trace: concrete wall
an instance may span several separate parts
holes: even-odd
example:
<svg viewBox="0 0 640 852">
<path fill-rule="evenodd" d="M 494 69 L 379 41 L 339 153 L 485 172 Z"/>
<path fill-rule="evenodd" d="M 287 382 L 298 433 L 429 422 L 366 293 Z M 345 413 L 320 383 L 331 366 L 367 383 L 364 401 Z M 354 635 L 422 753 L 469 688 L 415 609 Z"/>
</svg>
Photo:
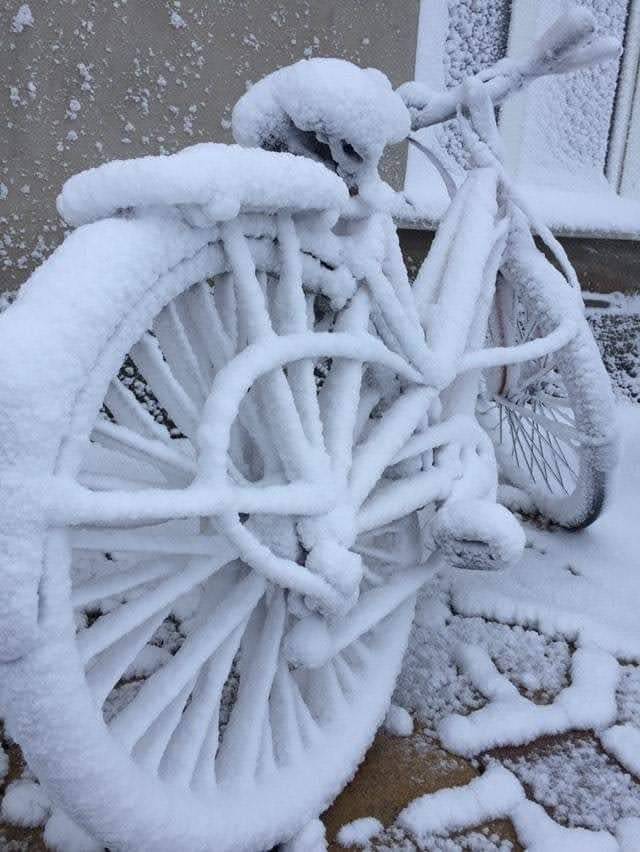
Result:
<svg viewBox="0 0 640 852">
<path fill-rule="evenodd" d="M 204 140 L 230 141 L 229 120 L 232 106 L 250 82 L 281 66 L 306 56 L 334 55 L 383 69 L 395 85 L 413 76 L 419 0 L 181 0 L 29 0 L 34 24 L 20 28 L 19 0 L 0 0 L 0 290 L 17 287 L 60 241 L 64 233 L 54 205 L 61 183 L 72 174 L 110 159 L 173 151 Z M 387 173 L 397 186 L 405 169 L 401 148 L 387 162 Z"/>
</svg>

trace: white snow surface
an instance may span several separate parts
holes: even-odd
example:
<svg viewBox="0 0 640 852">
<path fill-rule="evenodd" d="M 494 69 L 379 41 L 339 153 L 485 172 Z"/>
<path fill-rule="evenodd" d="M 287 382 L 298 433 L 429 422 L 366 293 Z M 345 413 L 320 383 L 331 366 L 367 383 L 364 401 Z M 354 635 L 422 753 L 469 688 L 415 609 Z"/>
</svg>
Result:
<svg viewBox="0 0 640 852">
<path fill-rule="evenodd" d="M 342 826 L 337 835 L 337 840 L 339 844 L 347 848 L 354 847 L 364 847 L 366 844 L 383 830 L 382 824 L 378 819 L 371 817 L 364 817 L 355 820 Z"/>
<path fill-rule="evenodd" d="M 11 28 L 14 33 L 21 33 L 27 27 L 32 27 L 34 23 L 33 15 L 29 5 L 27 4 L 22 4 L 19 8 L 13 19 Z"/>
<path fill-rule="evenodd" d="M 223 221 L 235 218 L 241 210 L 246 213 L 253 210 L 270 211 L 340 210 L 347 201 L 347 191 L 343 182 L 320 164 L 294 155 L 247 149 L 215 143 L 202 143 L 168 156 L 151 156 L 127 160 L 116 160 L 75 175 L 66 182 L 58 198 L 57 204 L 60 214 L 70 225 L 77 226 L 108 217 L 121 210 L 182 205 L 201 208 L 209 222 Z"/>
<path fill-rule="evenodd" d="M 26 827 L 34 827 L 44 824 L 51 811 L 51 804 L 49 798 L 44 790 L 37 782 L 27 779 L 19 779 L 10 783 L 5 792 L 2 802 L 0 817 L 4 822 Z"/>
<path fill-rule="evenodd" d="M 500 767 L 492 767 L 481 776 L 464 786 L 440 790 L 417 799 L 401 812 L 398 822 L 419 840 L 431 834 L 442 834 L 478 825 L 486 821 L 509 814 L 517 804 L 525 799 L 525 793 L 520 783 L 512 773 Z"/>
<path fill-rule="evenodd" d="M 496 575 L 448 570 L 421 593 L 415 624 L 394 700 L 414 713 L 417 722 L 439 732 L 443 745 L 491 767 L 503 765 L 526 787 L 529 798 L 509 813 L 521 843 L 533 850 L 632 850 L 640 848 L 640 637 L 637 614 L 640 609 L 640 560 L 630 530 L 634 529 L 640 473 L 639 408 L 623 400 L 616 406 L 622 434 L 621 458 L 607 510 L 591 528 L 574 534 L 526 523 L 527 546 L 520 564 Z M 460 849 L 455 838 L 438 839 L 426 821 L 419 849 Z M 497 745 L 532 744 L 511 756 L 485 757 L 486 752 Z M 397 827 L 384 833 L 381 848 L 402 848 Z M 443 833 L 460 830 L 457 824 L 441 829 Z M 546 733 L 556 735 L 550 740 L 537 740 Z"/>
<path fill-rule="evenodd" d="M 524 744 L 544 735 L 583 729 L 600 729 L 612 723 L 616 717 L 615 692 L 619 675 L 619 665 L 615 658 L 601 649 L 577 649 L 572 660 L 572 682 L 549 704 L 542 706 L 522 696 L 512 682 L 500 674 L 484 649 L 472 646 L 463 646 L 458 651 L 459 663 L 468 673 L 473 684 L 489 700 L 486 705 L 468 715 L 453 715 L 443 720 L 439 727 L 440 738 L 445 747 L 457 754 L 470 755 L 499 746 Z"/>
</svg>

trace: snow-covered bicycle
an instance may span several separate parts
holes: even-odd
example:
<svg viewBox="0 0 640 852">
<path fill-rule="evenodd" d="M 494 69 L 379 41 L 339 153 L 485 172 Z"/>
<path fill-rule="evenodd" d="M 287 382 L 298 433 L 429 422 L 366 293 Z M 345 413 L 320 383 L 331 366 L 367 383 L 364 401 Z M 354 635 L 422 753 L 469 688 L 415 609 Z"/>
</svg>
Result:
<svg viewBox="0 0 640 852">
<path fill-rule="evenodd" d="M 354 772 L 387 709 L 410 631 L 417 591 L 442 563 L 496 569 L 518 558 L 525 538 L 513 515 L 496 503 L 497 467 L 488 429 L 495 428 L 505 448 L 504 411 L 530 412 L 511 429 L 514 484 L 520 484 L 516 446 L 570 445 L 579 463 L 568 496 L 535 494 L 536 506 L 567 525 L 585 524 L 597 511 L 614 444 L 608 383 L 581 313 L 578 292 L 534 250 L 528 221 L 499 163 L 484 79 L 448 96 L 464 128 L 475 166 L 455 197 L 416 284 L 408 282 L 391 216 L 397 197 L 378 177 L 377 164 L 385 145 L 407 137 L 411 113 L 383 75 L 336 60 L 310 60 L 282 70 L 253 87 L 234 111 L 234 134 L 243 147 L 205 144 L 174 155 L 110 163 L 70 179 L 59 198 L 59 210 L 76 230 L 32 278 L 0 322 L 0 607 L 2 702 L 10 731 L 55 802 L 102 845 L 129 850 L 263 850 L 291 837 L 324 808 Z M 575 14 L 546 46 L 547 72 L 607 53 Z M 420 89 L 403 91 L 417 128 L 429 112 Z M 536 387 L 525 403 L 510 394 Z"/>
</svg>

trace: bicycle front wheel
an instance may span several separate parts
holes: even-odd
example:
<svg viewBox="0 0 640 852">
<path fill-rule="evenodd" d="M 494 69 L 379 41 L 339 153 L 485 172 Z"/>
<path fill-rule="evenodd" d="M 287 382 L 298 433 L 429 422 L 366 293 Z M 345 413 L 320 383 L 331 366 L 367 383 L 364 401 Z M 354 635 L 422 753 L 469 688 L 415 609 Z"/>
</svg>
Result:
<svg viewBox="0 0 640 852">
<path fill-rule="evenodd" d="M 315 333 L 314 293 L 297 292 L 312 349 L 305 360 L 294 349 L 276 364 L 266 363 L 284 340 L 274 330 L 246 388 L 233 365 L 252 359 L 245 339 L 252 322 L 276 323 L 279 289 L 274 249 L 252 255 L 248 237 L 236 229 L 226 243 L 215 228 L 192 229 L 172 220 L 101 221 L 76 231 L 31 280 L 18 304 L 2 317 L 0 364 L 13 383 L 0 400 L 2 423 L 17 437 L 7 466 L 34 484 L 33 503 L 43 491 L 43 477 L 80 487 L 112 507 L 110 516 L 29 525 L 22 551 L 22 567 L 39 575 L 39 640 L 31 651 L 3 668 L 3 699 L 12 735 L 22 746 L 30 766 L 67 813 L 108 847 L 126 850 L 264 850 L 288 838 L 324 809 L 354 772 L 386 711 L 407 642 L 419 584 L 416 514 L 391 518 L 384 470 L 422 418 L 424 389 L 418 385 L 399 398 L 400 410 L 370 418 L 376 365 L 361 343 L 369 320 L 368 301 L 355 299 L 335 319 L 339 334 Z M 322 587 L 310 568 L 311 534 L 298 535 L 314 488 L 295 488 L 295 471 L 319 456 L 327 457 L 321 473 L 359 471 L 359 503 L 351 547 L 334 547 L 325 561 L 338 591 L 360 599 L 326 623 L 306 607 L 302 597 L 255 568 L 256 562 L 288 566 Z M 203 441 L 226 417 L 228 445 L 223 452 L 224 475 L 244 496 L 239 514 L 199 510 L 185 519 L 180 497 L 198 475 Z M 202 427 L 208 400 L 224 374 L 232 377 L 209 422 Z M 165 493 L 166 516 L 149 518 L 145 495 Z M 354 328 L 353 354 L 321 349 L 322 341 L 347 341 Z M 371 350 L 401 372 L 400 359 L 371 337 Z M 273 235 L 273 219 L 253 217 L 252 230 Z M 215 504 L 216 488 L 207 481 L 200 490 Z M 265 494 L 278 494 L 278 507 L 264 509 Z M 13 565 L 2 556 L 0 575 L 9 575 Z M 0 500 L 7 500 L 6 478 L 0 473 Z M 15 537 L 15 528 L 0 525 L 0 536 Z M 54 499 L 55 510 L 63 516 L 69 507 Z"/>
</svg>

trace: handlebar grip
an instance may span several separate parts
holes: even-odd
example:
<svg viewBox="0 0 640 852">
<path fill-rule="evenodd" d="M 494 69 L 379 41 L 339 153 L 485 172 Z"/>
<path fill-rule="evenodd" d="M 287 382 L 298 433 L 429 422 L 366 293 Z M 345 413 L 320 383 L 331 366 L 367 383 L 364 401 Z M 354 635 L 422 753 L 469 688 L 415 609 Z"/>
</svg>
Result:
<svg viewBox="0 0 640 852">
<path fill-rule="evenodd" d="M 526 57 L 517 60 L 505 58 L 476 76 L 495 105 L 501 103 L 505 98 L 528 82 L 543 76 L 563 73 L 618 57 L 621 49 L 618 41 L 612 37 L 595 37 L 596 23 L 593 14 L 584 8 L 574 8 L 558 18 L 535 43 L 533 49 Z M 455 117 L 457 108 L 464 98 L 464 89 L 461 85 L 443 92 L 437 92 L 418 82 L 407 82 L 397 90 L 411 112 L 413 131 L 436 124 Z"/>
<path fill-rule="evenodd" d="M 531 56 L 533 60 L 537 58 L 548 62 L 559 58 L 581 45 L 595 33 L 596 23 L 593 14 L 585 8 L 573 8 L 562 15 L 536 40 Z"/>
</svg>

